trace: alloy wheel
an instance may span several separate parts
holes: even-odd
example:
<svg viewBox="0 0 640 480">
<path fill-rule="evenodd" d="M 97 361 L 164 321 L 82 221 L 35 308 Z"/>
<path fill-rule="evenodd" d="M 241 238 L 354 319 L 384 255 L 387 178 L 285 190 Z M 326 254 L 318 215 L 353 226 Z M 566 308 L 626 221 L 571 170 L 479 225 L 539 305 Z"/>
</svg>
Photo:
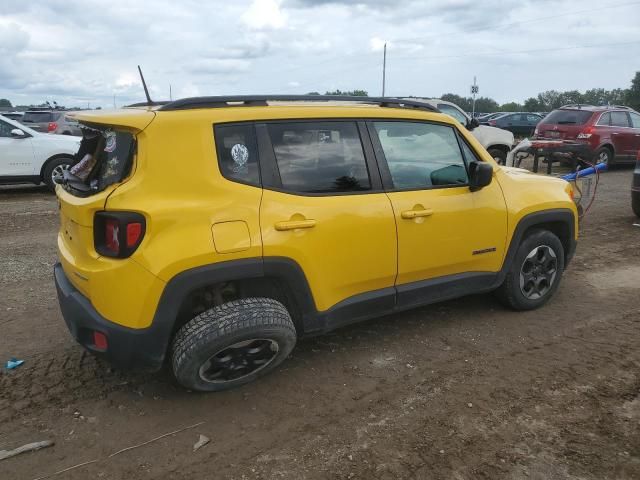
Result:
<svg viewBox="0 0 640 480">
<path fill-rule="evenodd" d="M 210 357 L 199 369 L 199 375 L 202 380 L 213 383 L 221 383 L 238 380 L 262 370 L 274 360 L 279 351 L 279 346 L 276 341 L 269 339 L 252 339 L 239 342 L 225 348 Z"/>
<path fill-rule="evenodd" d="M 542 245 L 533 249 L 526 257 L 522 265 L 520 273 L 520 289 L 525 298 L 533 300 L 538 299 L 544 296 L 551 290 L 557 275 L 558 262 L 556 254 L 553 249 L 546 245 Z"/>
<path fill-rule="evenodd" d="M 62 183 L 62 182 L 64 178 L 64 172 L 68 170 L 69 170 L 70 166 L 69 164 L 60 164 L 55 167 L 52 171 L 51 176 L 52 183 L 53 185 L 57 184 Z"/>
</svg>

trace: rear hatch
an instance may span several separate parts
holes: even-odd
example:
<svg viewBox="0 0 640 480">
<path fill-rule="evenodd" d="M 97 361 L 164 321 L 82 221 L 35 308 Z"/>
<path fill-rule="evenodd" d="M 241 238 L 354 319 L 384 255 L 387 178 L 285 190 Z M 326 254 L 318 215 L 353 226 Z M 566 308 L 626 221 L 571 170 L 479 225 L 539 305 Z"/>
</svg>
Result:
<svg viewBox="0 0 640 480">
<path fill-rule="evenodd" d="M 542 120 L 536 127 L 536 137 L 541 138 L 575 140 L 579 134 L 583 131 L 585 125 L 595 112 L 577 109 L 559 109 L 553 111 Z"/>
<path fill-rule="evenodd" d="M 86 176 L 66 173 L 64 183 L 57 188 L 60 210 L 60 231 L 58 237 L 58 245 L 60 261 L 73 284 L 88 296 L 88 284 L 82 280 L 90 277 L 92 271 L 100 267 L 96 262 L 100 256 L 95 250 L 93 233 L 94 217 L 97 212 L 105 209 L 107 198 L 121 184 L 127 181 L 135 172 L 136 156 L 138 152 L 138 134 L 154 119 L 154 113 L 146 110 L 139 114 L 131 113 L 119 115 L 79 113 L 72 115 L 82 128 L 83 136 L 76 158 L 80 161 L 88 156 L 92 158 L 89 167 L 85 170 Z"/>
<path fill-rule="evenodd" d="M 47 133 L 48 131 L 49 124 L 55 121 L 56 116 L 54 112 L 42 111 L 27 111 L 23 116 L 20 122 L 38 132 Z"/>
</svg>

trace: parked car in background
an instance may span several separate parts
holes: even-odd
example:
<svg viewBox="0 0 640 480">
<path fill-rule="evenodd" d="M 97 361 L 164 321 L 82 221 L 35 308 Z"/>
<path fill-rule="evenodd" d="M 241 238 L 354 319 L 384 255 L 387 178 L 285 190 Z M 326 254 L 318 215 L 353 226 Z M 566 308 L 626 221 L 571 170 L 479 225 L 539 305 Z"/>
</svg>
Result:
<svg viewBox="0 0 640 480">
<path fill-rule="evenodd" d="M 632 209 L 636 216 L 640 217 L 640 150 L 637 155 L 636 163 L 634 172 L 633 176 L 632 189 L 631 197 L 632 195 Z"/>
<path fill-rule="evenodd" d="M 443 113 L 448 114 L 469 129 L 474 136 L 499 164 L 505 165 L 507 155 L 513 146 L 514 142 L 514 137 L 512 133 L 493 127 L 482 125 L 472 125 L 470 116 L 454 103 L 438 99 L 428 99 L 412 98 L 411 100 L 423 102 L 437 108 Z"/>
<path fill-rule="evenodd" d="M 495 112 L 486 115 L 478 119 L 479 123 L 482 125 L 489 125 L 489 121 L 497 118 L 506 114 L 508 112 Z"/>
<path fill-rule="evenodd" d="M 626 106 L 596 106 L 580 104 L 573 104 L 564 106 L 551 112 L 538 125 L 535 131 L 536 138 L 572 140 L 583 142 L 589 145 L 591 152 L 596 163 L 630 163 L 635 162 L 640 148 L 640 113 Z"/>
<path fill-rule="evenodd" d="M 33 183 L 37 184 L 44 182 L 53 191 L 57 182 L 62 179 L 64 170 L 68 169 L 75 161 L 75 154 L 78 150 L 81 138 L 69 136 L 42 134 L 13 120 L 0 115 L 0 183 Z"/>
<path fill-rule="evenodd" d="M 69 135 L 81 135 L 80 128 L 76 122 L 67 118 L 66 115 L 73 112 L 61 110 L 30 110 L 25 113 L 20 122 L 36 131 L 43 133 L 51 133 Z"/>
<path fill-rule="evenodd" d="M 6 117 L 7 118 L 14 120 L 21 121 L 22 118 L 24 114 L 24 112 L 2 112 L 0 114 Z"/>
<path fill-rule="evenodd" d="M 517 136 L 528 136 L 532 135 L 537 124 L 542 120 L 542 116 L 534 113 L 518 112 L 513 113 L 508 113 L 488 121 L 488 125 L 510 131 Z"/>
</svg>

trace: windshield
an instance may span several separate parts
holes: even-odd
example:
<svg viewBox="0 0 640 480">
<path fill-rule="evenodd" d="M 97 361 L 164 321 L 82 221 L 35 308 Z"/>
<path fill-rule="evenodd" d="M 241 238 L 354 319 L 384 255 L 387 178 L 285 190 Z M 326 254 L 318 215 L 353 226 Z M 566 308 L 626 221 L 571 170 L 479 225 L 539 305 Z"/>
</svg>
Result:
<svg viewBox="0 0 640 480">
<path fill-rule="evenodd" d="M 574 110 L 560 109 L 552 112 L 544 119 L 543 123 L 548 124 L 559 124 L 582 125 L 587 122 L 594 112 L 582 110 Z"/>
<path fill-rule="evenodd" d="M 466 116 L 457 108 L 451 105 L 441 103 L 436 106 L 441 112 L 451 116 L 457 120 L 465 126 L 468 120 Z"/>
<path fill-rule="evenodd" d="M 104 126 L 99 127 L 82 125 L 83 138 L 76 156 L 77 162 L 65 176 L 65 185 L 70 192 L 84 196 L 96 193 L 115 183 L 121 182 L 130 173 L 135 153 L 136 145 L 135 137 L 132 133 L 112 127 Z"/>
</svg>

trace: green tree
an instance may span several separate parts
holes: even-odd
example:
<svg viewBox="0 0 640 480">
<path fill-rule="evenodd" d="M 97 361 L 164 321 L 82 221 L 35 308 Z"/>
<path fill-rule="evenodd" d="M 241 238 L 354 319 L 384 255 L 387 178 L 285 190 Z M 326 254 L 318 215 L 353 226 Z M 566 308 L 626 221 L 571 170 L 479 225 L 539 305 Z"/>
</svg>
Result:
<svg viewBox="0 0 640 480">
<path fill-rule="evenodd" d="M 500 105 L 496 101 L 490 98 L 486 97 L 480 97 L 476 99 L 475 107 L 475 111 L 477 112 L 492 113 L 498 111 Z M 469 104 L 471 108 L 472 105 L 472 99 L 468 97 Z M 470 107 L 468 111 L 472 111 Z"/>
<path fill-rule="evenodd" d="M 510 102 L 500 106 L 499 109 L 500 111 L 509 112 L 515 112 L 522 111 L 524 106 L 516 102 Z"/>
<path fill-rule="evenodd" d="M 447 93 L 440 96 L 440 99 L 450 102 L 455 104 L 461 108 L 465 111 L 471 111 L 472 106 L 468 98 L 463 97 L 455 94 Z"/>
<path fill-rule="evenodd" d="M 533 112 L 544 111 L 538 99 L 533 97 L 529 97 L 524 103 L 524 110 L 528 112 Z"/>
<path fill-rule="evenodd" d="M 640 70 L 635 75 L 631 82 L 631 86 L 626 93 L 625 100 L 628 105 L 637 110 L 640 110 Z"/>
<path fill-rule="evenodd" d="M 0 107 L 7 107 L 12 108 L 12 103 L 7 99 L 2 98 L 1 100 L 0 98 Z"/>
</svg>

